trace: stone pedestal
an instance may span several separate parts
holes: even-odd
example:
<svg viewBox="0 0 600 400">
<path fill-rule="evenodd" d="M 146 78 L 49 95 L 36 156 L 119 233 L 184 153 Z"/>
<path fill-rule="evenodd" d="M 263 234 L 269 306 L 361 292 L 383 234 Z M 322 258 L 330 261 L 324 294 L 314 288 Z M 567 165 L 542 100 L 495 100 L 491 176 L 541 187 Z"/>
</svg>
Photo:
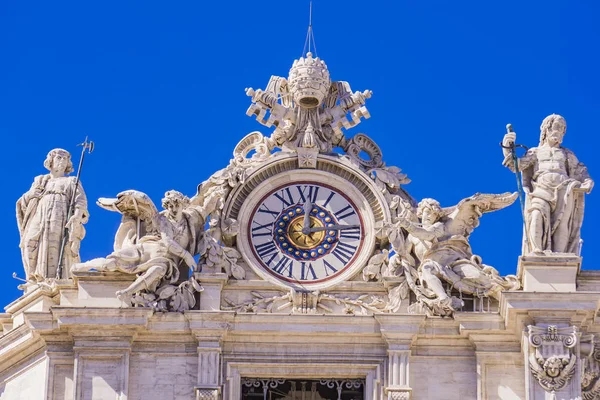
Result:
<svg viewBox="0 0 600 400">
<path fill-rule="evenodd" d="M 581 267 L 581 257 L 573 254 L 555 253 L 546 255 L 529 255 L 519 257 L 518 268 L 518 276 L 521 280 L 524 291 L 551 292 L 576 292 L 576 279 Z"/>
<path fill-rule="evenodd" d="M 116 297 L 116 292 L 126 288 L 138 277 L 134 274 L 111 273 L 97 272 L 73 272 L 74 287 L 72 289 L 62 288 L 60 292 L 61 296 L 60 302 L 61 306 L 86 306 L 109 307 L 122 307 L 127 306 Z"/>
<path fill-rule="evenodd" d="M 227 275 L 223 273 L 194 273 L 194 277 L 202 286 L 204 290 L 200 294 L 199 309 L 201 310 L 220 311 L 221 303 L 221 292 L 228 279 Z"/>
</svg>

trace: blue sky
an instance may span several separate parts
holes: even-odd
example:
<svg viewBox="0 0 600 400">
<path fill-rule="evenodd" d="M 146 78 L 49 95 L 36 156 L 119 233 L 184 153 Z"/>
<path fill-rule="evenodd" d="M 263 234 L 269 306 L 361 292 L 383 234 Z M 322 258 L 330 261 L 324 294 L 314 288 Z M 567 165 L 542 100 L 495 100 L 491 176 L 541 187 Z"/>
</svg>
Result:
<svg viewBox="0 0 600 400">
<path fill-rule="evenodd" d="M 98 197 L 109 197 L 129 188 L 144 191 L 158 204 L 165 191 L 173 188 L 193 196 L 197 185 L 228 164 L 235 144 L 250 131 L 271 132 L 244 114 L 250 102 L 243 88 L 264 88 L 271 75 L 286 76 L 293 60 L 301 56 L 308 20 L 308 1 L 150 1 L 58 2 L 6 0 L 0 3 L 0 127 L 4 148 L 3 178 L 4 192 L 0 199 L 3 263 L 0 273 L 0 303 L 7 304 L 19 295 L 12 272 L 23 276 L 14 211 L 16 199 L 29 188 L 34 176 L 45 173 L 42 163 L 48 150 L 60 146 L 72 152 L 77 163 L 80 150 L 75 145 L 88 136 L 97 143 L 95 152 L 86 159 L 82 179 L 90 204 L 91 217 L 82 246 L 83 260 L 109 254 L 120 217 L 93 204 Z M 515 176 L 501 165 L 502 155 L 499 146 L 507 123 L 512 123 L 521 144 L 537 146 L 541 120 L 550 113 L 560 113 L 569 123 L 565 144 L 587 165 L 593 178 L 600 179 L 600 157 L 596 156 L 600 99 L 600 26 L 597 22 L 600 4 L 593 1 L 512 1 L 492 2 L 315 0 L 313 21 L 318 55 L 326 61 L 333 80 L 347 80 L 354 90 L 372 89 L 374 95 L 367 103 L 372 117 L 346 134 L 366 133 L 381 146 L 386 164 L 399 166 L 413 181 L 405 187 L 416 199 L 432 196 L 448 207 L 477 192 L 500 192 L 516 190 Z M 483 217 L 471 240 L 474 251 L 504 274 L 515 272 L 520 248 L 522 222 L 518 203 L 509 208 Z M 600 269 L 600 235 L 594 231 L 600 214 L 599 187 L 587 199 L 583 231 L 583 269 Z"/>
</svg>

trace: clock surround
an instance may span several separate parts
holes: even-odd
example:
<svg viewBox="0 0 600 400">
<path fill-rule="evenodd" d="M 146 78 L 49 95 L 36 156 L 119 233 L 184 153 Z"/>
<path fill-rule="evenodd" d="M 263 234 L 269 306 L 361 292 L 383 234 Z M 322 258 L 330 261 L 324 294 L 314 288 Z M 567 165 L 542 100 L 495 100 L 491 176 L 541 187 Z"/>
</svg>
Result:
<svg viewBox="0 0 600 400">
<path fill-rule="evenodd" d="M 257 275 L 279 286 L 301 290 L 318 290 L 331 287 L 356 275 L 368 261 L 375 245 L 375 224 L 376 220 L 367 197 L 377 196 L 375 190 L 363 194 L 350 180 L 328 171 L 312 170 L 291 170 L 272 175 L 254 187 L 245 198 L 239 209 L 238 218 L 240 229 L 236 242 L 244 260 Z M 328 261 L 336 271 L 322 265 L 320 274 L 313 268 L 313 272 L 306 263 L 302 272 L 303 260 L 302 253 L 299 259 L 291 258 L 296 264 L 292 264 L 293 273 L 290 274 L 289 267 L 276 267 L 281 271 L 285 271 L 283 275 L 268 267 L 265 259 L 260 257 L 252 240 L 252 228 L 256 228 L 258 224 L 251 226 L 253 217 L 264 200 L 282 188 L 294 185 L 315 185 L 323 188 L 323 192 L 333 191 L 355 210 L 357 221 L 349 223 L 342 218 L 331 218 L 331 213 L 341 210 L 326 210 L 323 220 L 319 222 L 325 227 L 325 218 L 330 217 L 332 224 L 360 225 L 359 239 L 346 245 L 357 247 L 345 247 L 350 250 L 350 258 L 348 251 L 342 252 L 346 263 L 342 265 Z M 288 212 L 292 209 L 302 208 L 303 202 L 295 202 L 273 212 L 273 220 L 283 216 L 282 211 Z M 327 232 L 317 240 L 331 238 L 339 241 L 339 236 L 345 233 L 342 228 L 331 235 Z M 304 218 L 302 210 L 289 217 L 289 223 L 300 217 Z M 337 241 L 335 248 L 331 246 L 329 256 L 337 249 Z M 323 204 L 316 201 L 317 208 L 322 208 Z M 272 251 L 273 245 L 268 245 L 267 251 Z M 286 237 L 288 245 L 292 242 Z M 266 230 L 260 233 L 268 234 Z M 355 229 L 351 233 L 355 236 Z M 315 256 L 317 260 L 323 258 Z M 330 260 L 338 260 L 337 257 Z M 263 244 L 267 241 L 258 243 Z"/>
</svg>

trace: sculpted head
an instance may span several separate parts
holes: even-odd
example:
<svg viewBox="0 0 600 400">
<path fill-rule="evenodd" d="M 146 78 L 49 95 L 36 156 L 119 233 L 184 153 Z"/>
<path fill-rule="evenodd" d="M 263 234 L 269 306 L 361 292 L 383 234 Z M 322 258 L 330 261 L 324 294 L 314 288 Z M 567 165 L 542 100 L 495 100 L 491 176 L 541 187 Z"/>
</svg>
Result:
<svg viewBox="0 0 600 400">
<path fill-rule="evenodd" d="M 165 192 L 165 196 L 162 200 L 162 205 L 164 209 L 168 211 L 168 216 L 173 219 L 178 220 L 181 218 L 182 212 L 189 204 L 190 202 L 189 198 L 180 192 L 173 190 Z"/>
<path fill-rule="evenodd" d="M 46 158 L 44 162 L 44 167 L 50 171 L 58 173 L 63 175 L 67 175 L 74 171 L 70 153 L 63 149 L 57 148 L 52 150 L 48 153 Z"/>
<path fill-rule="evenodd" d="M 564 367 L 568 362 L 567 362 L 559 357 L 555 356 L 551 356 L 543 363 L 543 368 L 547 375 L 553 378 L 559 376 L 561 372 Z"/>
<path fill-rule="evenodd" d="M 561 116 L 556 114 L 552 114 L 545 118 L 542 123 L 540 127 L 541 132 L 540 135 L 540 145 L 547 143 L 552 146 L 557 146 L 561 144 L 565 133 L 566 133 L 566 120 Z"/>
<path fill-rule="evenodd" d="M 417 208 L 417 217 L 421 219 L 422 223 L 425 225 L 431 225 L 438 221 L 442 217 L 443 213 L 440 204 L 437 200 L 430 198 L 426 198 L 420 201 Z"/>
</svg>

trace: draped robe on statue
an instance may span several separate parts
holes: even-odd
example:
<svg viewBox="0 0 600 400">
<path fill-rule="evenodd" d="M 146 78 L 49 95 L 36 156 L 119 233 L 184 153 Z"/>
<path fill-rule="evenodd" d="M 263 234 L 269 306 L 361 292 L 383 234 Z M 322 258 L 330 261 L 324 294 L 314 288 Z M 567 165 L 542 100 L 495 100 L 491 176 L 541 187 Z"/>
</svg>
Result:
<svg viewBox="0 0 600 400">
<path fill-rule="evenodd" d="M 26 278 L 40 281 L 46 278 L 56 278 L 61 245 L 67 221 L 69 203 L 75 192 L 74 208 L 82 211 L 84 221 L 88 218 L 86 196 L 80 183 L 75 191 L 75 177 L 60 177 L 52 178 L 50 174 L 36 177 L 31 188 L 17 201 L 16 210 L 18 226 L 21 237 L 20 245 Z M 79 254 L 72 251 L 70 247 L 71 237 L 66 244 L 63 256 L 63 272 L 67 275 L 71 265 L 80 261 Z"/>
<path fill-rule="evenodd" d="M 523 186 L 527 193 L 526 204 L 526 224 L 530 238 L 530 246 L 532 241 L 531 213 L 537 209 L 543 217 L 542 240 L 542 250 L 548 250 L 553 252 L 572 253 L 577 254 L 579 250 L 580 234 L 584 209 L 584 191 L 578 190 L 583 181 L 591 179 L 584 164 L 580 163 L 573 152 L 563 147 L 551 148 L 546 145 L 529 149 L 527 153 L 519 159 L 519 168 L 523 173 Z M 513 159 L 509 156 L 504 159 L 504 164 L 514 172 Z M 544 165 L 539 165 L 544 162 L 550 165 L 560 166 L 560 168 L 548 168 Z M 524 241 L 524 254 L 528 253 L 532 249 L 527 249 Z"/>
</svg>

